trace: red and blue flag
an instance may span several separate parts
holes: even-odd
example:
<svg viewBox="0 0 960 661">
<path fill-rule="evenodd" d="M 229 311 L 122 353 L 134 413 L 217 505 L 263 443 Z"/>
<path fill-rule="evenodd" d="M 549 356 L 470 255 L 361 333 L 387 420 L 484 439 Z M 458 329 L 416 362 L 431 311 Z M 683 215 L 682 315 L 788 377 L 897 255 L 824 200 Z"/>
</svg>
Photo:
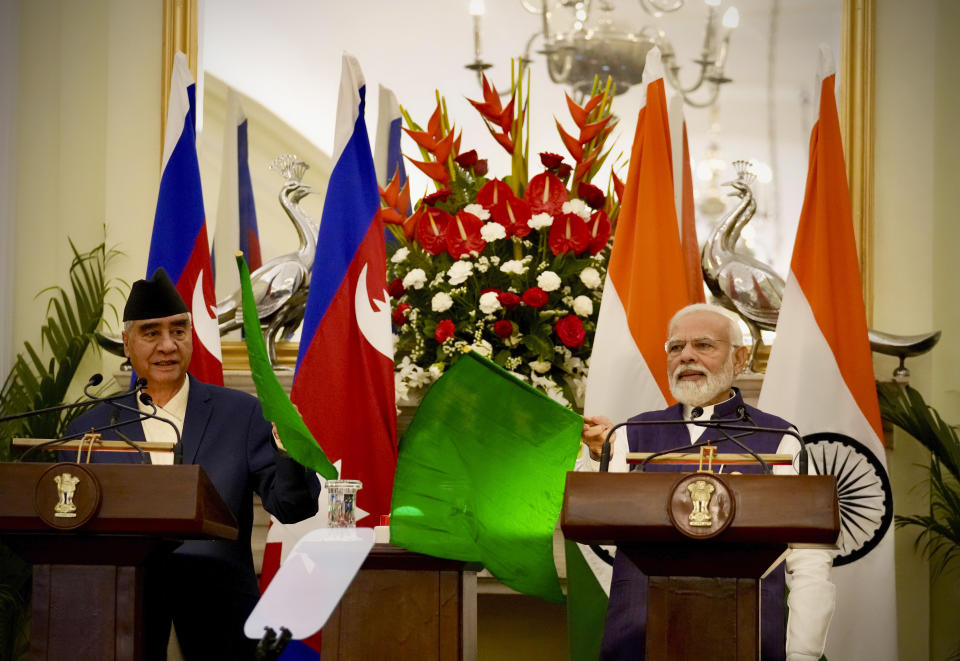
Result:
<svg viewBox="0 0 960 661">
<path fill-rule="evenodd" d="M 202 382 L 223 385 L 219 327 L 213 310 L 216 302 L 211 267 L 211 256 L 205 216 L 196 146 L 195 113 L 195 84 L 184 55 L 178 52 L 174 60 L 166 125 L 160 185 L 147 266 L 147 279 L 161 266 L 166 270 L 181 296 L 191 310 L 193 323 L 193 352 L 189 372 Z"/>
</svg>

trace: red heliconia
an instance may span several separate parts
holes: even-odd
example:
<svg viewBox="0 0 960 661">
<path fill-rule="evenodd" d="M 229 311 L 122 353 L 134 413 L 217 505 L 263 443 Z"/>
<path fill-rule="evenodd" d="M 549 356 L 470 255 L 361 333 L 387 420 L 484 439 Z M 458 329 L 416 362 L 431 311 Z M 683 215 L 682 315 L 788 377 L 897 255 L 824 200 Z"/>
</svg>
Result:
<svg viewBox="0 0 960 661">
<path fill-rule="evenodd" d="M 524 193 L 524 199 L 529 203 L 532 214 L 547 213 L 555 216 L 561 213 L 563 203 L 568 201 L 567 192 L 562 180 L 550 173 L 544 172 L 533 177 L 528 184 Z"/>
<path fill-rule="evenodd" d="M 451 220 L 451 215 L 442 210 L 430 207 L 421 206 L 422 217 L 417 221 L 416 232 L 417 239 L 425 251 L 433 255 L 439 254 L 447 250 L 445 231 Z"/>
<path fill-rule="evenodd" d="M 555 219 L 551 227 L 548 244 L 553 254 L 558 255 L 565 253 L 571 253 L 576 254 L 584 251 L 590 243 L 591 236 L 585 221 L 576 214 L 566 213 Z"/>
<path fill-rule="evenodd" d="M 458 259 L 473 252 L 480 254 L 486 246 L 486 242 L 481 235 L 481 229 L 484 222 L 477 217 L 464 211 L 460 211 L 450 221 L 444 230 L 448 252 L 453 259 Z"/>
</svg>

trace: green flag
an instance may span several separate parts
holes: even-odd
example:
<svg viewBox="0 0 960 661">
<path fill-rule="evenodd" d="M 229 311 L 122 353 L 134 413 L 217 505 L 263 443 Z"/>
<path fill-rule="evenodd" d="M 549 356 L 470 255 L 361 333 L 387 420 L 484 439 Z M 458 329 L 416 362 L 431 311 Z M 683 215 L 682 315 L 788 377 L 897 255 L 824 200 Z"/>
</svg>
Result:
<svg viewBox="0 0 960 661">
<path fill-rule="evenodd" d="M 450 559 L 481 562 L 498 580 L 517 591 L 555 602 L 564 600 L 553 559 L 553 532 L 560 513 L 566 472 L 573 468 L 580 443 L 582 418 L 473 352 L 462 356 L 428 391 L 400 444 L 391 513 L 391 542 L 413 551 Z"/>
<path fill-rule="evenodd" d="M 236 258 L 240 274 L 242 301 L 243 324 L 251 373 L 263 411 L 265 419 L 274 423 L 285 449 L 293 459 L 327 479 L 337 479 L 338 473 L 318 444 L 276 377 L 269 360 L 260 325 L 253 295 L 248 266 L 242 254 L 238 252 Z"/>
</svg>

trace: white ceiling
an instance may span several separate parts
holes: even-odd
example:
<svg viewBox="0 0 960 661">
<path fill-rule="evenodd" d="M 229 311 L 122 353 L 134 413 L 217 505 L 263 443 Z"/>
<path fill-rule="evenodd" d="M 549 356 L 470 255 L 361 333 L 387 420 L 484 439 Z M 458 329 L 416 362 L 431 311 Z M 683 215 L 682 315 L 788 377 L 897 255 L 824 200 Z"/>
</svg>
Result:
<svg viewBox="0 0 960 661">
<path fill-rule="evenodd" d="M 415 120 L 423 124 L 433 109 L 435 89 L 446 97 L 452 121 L 463 129 L 463 150 L 474 148 L 490 159 L 491 173 L 502 177 L 509 167 L 507 157 L 488 134 L 464 96 L 480 97 L 476 77 L 463 66 L 473 58 L 472 22 L 466 0 L 350 0 L 344 3 L 316 0 L 204 0 L 201 18 L 201 67 L 263 104 L 327 153 L 332 149 L 341 52 L 348 51 L 358 58 L 367 79 L 367 121 L 371 137 L 375 134 L 378 83 L 393 89 Z M 828 43 L 840 61 L 841 0 L 737 0 L 741 23 L 733 35 L 726 73 L 734 81 L 723 89 L 718 110 L 719 148 L 726 159 L 753 158 L 772 164 L 775 175 L 774 185 L 763 186 L 757 193 L 767 217 L 758 217 L 750 226 L 763 237 L 753 248 L 785 273 L 804 189 L 809 130 L 815 116 L 817 44 Z M 509 85 L 509 58 L 519 55 L 530 36 L 539 28 L 539 18 L 526 12 L 517 0 L 487 0 L 483 26 L 483 58 L 496 66 L 488 74 L 501 90 Z M 554 126 L 554 116 L 569 127 L 562 88 L 549 80 L 541 56 L 533 55 L 531 155 L 544 151 L 565 153 Z M 657 23 L 667 32 L 683 64 L 698 58 L 707 8 L 701 0 L 688 0 L 687 6 Z M 628 152 L 641 96 L 636 88 L 616 98 L 614 112 L 621 117 L 617 151 Z M 686 112 L 693 159 L 702 159 L 709 143 L 710 112 L 689 107 Z M 636 26 L 657 22 L 640 11 L 637 0 L 617 0 Z M 424 178 L 413 178 L 414 194 L 422 194 L 428 184 Z M 714 219 L 704 216 L 699 219 L 702 241 Z M 775 39 L 770 39 L 773 12 L 777 12 Z M 404 144 L 405 153 L 416 154 L 414 147 Z M 681 75 L 686 80 L 695 73 L 686 69 Z M 532 157 L 531 174 L 540 168 Z M 768 82 L 772 62 L 774 84 Z"/>
</svg>

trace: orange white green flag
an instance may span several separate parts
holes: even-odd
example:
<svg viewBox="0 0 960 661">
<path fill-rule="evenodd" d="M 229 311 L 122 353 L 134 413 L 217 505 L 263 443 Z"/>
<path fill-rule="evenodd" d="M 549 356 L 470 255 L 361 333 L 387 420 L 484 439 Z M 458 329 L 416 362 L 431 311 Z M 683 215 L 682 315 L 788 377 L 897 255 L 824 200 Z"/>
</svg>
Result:
<svg viewBox="0 0 960 661">
<path fill-rule="evenodd" d="M 664 347 L 667 323 L 674 313 L 689 302 L 675 206 L 670 132 L 662 66 L 658 48 L 647 54 L 643 77 L 645 99 L 639 113 L 624 193 L 600 308 L 585 397 L 585 415 L 604 415 L 617 423 L 640 412 L 663 408 L 674 401 L 669 393 Z M 611 568 L 584 546 L 568 544 L 568 626 L 571 660 L 597 659 L 603 627 Z M 616 442 L 609 470 L 626 470 L 626 442 Z"/>
<path fill-rule="evenodd" d="M 821 84 L 819 118 L 812 131 L 806 191 L 776 333 L 758 405 L 763 410 L 793 422 L 804 436 L 828 431 L 852 438 L 886 465 L 861 284 L 835 94 L 835 69 L 829 49 L 821 46 L 820 63 Z M 893 534 L 889 529 L 876 548 L 860 559 L 832 569 L 831 578 L 837 589 L 837 607 L 828 633 L 822 631 L 818 645 L 826 634 L 826 657 L 847 661 L 896 659 L 897 648 Z"/>
</svg>

